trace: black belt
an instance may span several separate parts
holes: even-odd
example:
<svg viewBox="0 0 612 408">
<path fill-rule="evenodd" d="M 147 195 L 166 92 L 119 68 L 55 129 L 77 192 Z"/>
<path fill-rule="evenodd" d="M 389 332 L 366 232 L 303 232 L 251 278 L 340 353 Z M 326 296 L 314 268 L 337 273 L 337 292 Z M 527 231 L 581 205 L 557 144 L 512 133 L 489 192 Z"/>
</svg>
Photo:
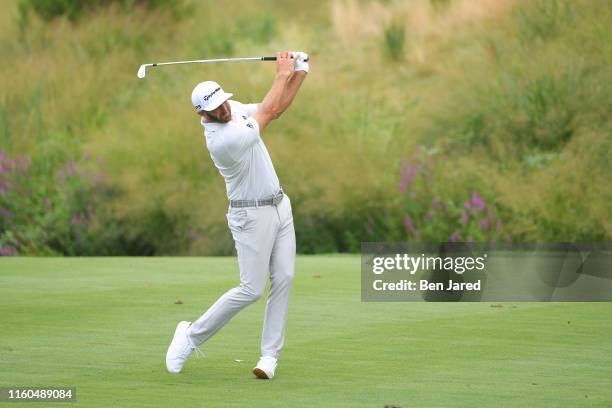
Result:
<svg viewBox="0 0 612 408">
<path fill-rule="evenodd" d="M 282 189 L 276 194 L 270 198 L 265 199 L 251 200 L 230 200 L 230 207 L 235 208 L 257 207 L 264 206 L 268 206 L 272 205 L 277 206 L 282 200 L 284 196 Z"/>
</svg>

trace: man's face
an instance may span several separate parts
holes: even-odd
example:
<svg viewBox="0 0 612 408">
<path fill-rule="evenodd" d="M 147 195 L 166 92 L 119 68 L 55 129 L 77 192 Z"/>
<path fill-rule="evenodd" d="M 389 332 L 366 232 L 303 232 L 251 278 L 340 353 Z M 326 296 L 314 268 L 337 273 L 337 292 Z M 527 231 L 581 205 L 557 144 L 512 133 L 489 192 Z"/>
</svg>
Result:
<svg viewBox="0 0 612 408">
<path fill-rule="evenodd" d="M 212 120 L 216 122 L 223 123 L 228 123 L 231 119 L 231 108 L 228 101 L 226 101 L 215 109 L 206 113 L 207 116 Z"/>
</svg>

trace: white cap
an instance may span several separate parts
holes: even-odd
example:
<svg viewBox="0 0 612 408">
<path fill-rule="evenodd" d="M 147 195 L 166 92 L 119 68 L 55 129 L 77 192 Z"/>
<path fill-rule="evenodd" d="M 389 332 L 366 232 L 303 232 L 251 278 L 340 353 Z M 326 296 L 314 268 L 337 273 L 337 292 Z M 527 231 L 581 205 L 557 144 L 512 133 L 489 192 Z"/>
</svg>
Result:
<svg viewBox="0 0 612 408">
<path fill-rule="evenodd" d="M 211 81 L 206 81 L 198 84 L 194 89 L 191 97 L 193 105 L 198 112 L 203 111 L 212 111 L 218 107 L 232 96 L 232 93 L 225 93 L 218 83 Z"/>
</svg>

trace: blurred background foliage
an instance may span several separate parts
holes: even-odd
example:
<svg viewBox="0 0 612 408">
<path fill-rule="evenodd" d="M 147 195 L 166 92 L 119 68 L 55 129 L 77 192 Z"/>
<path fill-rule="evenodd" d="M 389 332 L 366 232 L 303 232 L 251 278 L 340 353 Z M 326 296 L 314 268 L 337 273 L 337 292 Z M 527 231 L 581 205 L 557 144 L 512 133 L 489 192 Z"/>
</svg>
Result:
<svg viewBox="0 0 612 408">
<path fill-rule="evenodd" d="M 150 70 L 145 80 L 136 80 L 137 66 L 146 62 L 202 58 L 267 55 L 282 49 L 306 50 L 312 55 L 311 72 L 293 106 L 266 131 L 265 139 L 284 187 L 292 199 L 300 253 L 359 252 L 360 241 L 396 240 L 541 241 L 612 241 L 612 124 L 612 2 L 605 0 L 458 0 L 279 2 L 272 1 L 209 3 L 192 0 L 4 0 L 0 8 L 0 255 L 92 255 L 231 254 L 234 246 L 225 223 L 225 188 L 205 149 L 202 130 L 190 104 L 189 94 L 196 83 L 214 78 L 243 102 L 259 102 L 269 87 L 274 73 L 273 64 L 255 63 L 181 66 Z"/>
</svg>

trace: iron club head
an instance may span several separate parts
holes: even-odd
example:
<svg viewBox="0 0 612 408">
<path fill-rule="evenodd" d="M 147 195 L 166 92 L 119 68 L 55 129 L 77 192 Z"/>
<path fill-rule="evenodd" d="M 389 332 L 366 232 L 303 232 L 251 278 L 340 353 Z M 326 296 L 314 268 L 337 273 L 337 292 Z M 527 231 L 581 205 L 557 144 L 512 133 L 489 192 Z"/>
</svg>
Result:
<svg viewBox="0 0 612 408">
<path fill-rule="evenodd" d="M 146 66 L 149 64 L 144 64 L 139 67 L 137 75 L 138 77 L 138 78 L 142 79 L 145 77 L 146 73 Z"/>
</svg>

